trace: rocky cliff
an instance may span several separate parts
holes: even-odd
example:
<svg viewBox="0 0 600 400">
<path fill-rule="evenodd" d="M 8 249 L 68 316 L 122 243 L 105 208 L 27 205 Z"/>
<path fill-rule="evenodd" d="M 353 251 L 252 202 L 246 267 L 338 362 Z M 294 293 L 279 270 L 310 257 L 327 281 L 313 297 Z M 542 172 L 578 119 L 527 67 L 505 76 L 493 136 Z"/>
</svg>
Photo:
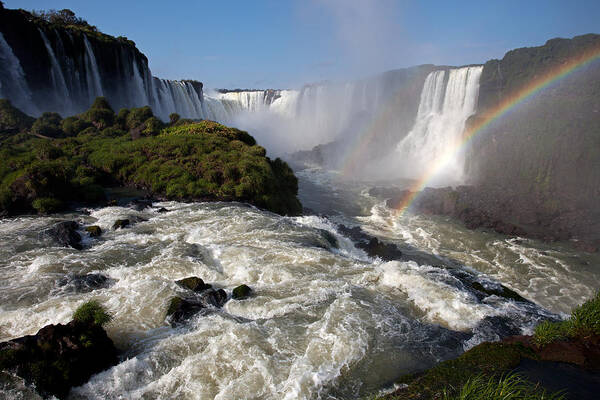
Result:
<svg viewBox="0 0 600 400">
<path fill-rule="evenodd" d="M 545 231 L 540 236 L 556 239 L 578 238 L 589 241 L 600 241 L 600 62 L 595 60 L 555 81 L 495 121 L 475 137 L 468 155 L 468 174 L 479 191 L 494 198 L 499 207 L 492 207 L 487 212 L 503 219 L 510 218 L 511 223 L 524 227 L 526 231 Z M 491 60 L 486 63 L 481 76 L 478 112 L 469 122 L 475 123 L 498 104 L 513 97 L 517 92 L 539 77 L 553 72 L 581 54 L 600 51 L 600 36 L 591 34 L 568 39 L 554 39 L 539 47 L 525 48 L 510 51 L 500 60 Z"/>
<path fill-rule="evenodd" d="M 43 111 L 58 112 L 64 117 L 85 111 L 98 96 L 105 96 L 116 109 L 150 105 L 159 117 L 166 121 L 170 113 L 175 112 L 186 118 L 204 118 L 208 112 L 203 103 L 202 83 L 195 81 L 174 81 L 155 78 L 151 74 L 146 56 L 137 49 L 134 42 L 124 37 L 114 37 L 101 33 L 94 27 L 79 19 L 67 10 L 39 15 L 25 11 L 0 8 L 0 97 L 9 99 L 14 105 L 28 114 L 38 116 Z"/>
</svg>

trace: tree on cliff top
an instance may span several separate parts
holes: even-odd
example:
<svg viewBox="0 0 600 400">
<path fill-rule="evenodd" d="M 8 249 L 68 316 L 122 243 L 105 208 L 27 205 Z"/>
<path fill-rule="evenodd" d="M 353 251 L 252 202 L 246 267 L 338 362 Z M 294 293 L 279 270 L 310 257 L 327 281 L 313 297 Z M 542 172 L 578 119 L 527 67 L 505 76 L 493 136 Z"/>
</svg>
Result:
<svg viewBox="0 0 600 400">
<path fill-rule="evenodd" d="M 68 9 L 56 10 L 53 9 L 49 10 L 35 10 L 30 13 L 36 17 L 42 19 L 52 24 L 65 25 L 71 25 L 84 26 L 95 31 L 98 29 L 94 26 L 90 25 L 87 21 L 82 18 L 76 16 L 76 15 L 72 10 Z"/>
</svg>

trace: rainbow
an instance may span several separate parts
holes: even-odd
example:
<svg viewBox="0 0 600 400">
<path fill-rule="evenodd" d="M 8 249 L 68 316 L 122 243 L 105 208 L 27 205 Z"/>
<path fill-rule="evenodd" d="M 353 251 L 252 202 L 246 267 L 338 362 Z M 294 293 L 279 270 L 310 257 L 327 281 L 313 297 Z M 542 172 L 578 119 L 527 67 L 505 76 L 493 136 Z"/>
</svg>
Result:
<svg viewBox="0 0 600 400">
<path fill-rule="evenodd" d="M 600 48 L 593 48 L 551 69 L 541 76 L 534 79 L 488 111 L 464 131 L 462 138 L 457 144 L 450 148 L 408 189 L 408 193 L 396 207 L 396 210 L 402 213 L 413 203 L 420 193 L 457 154 L 464 150 L 467 144 L 487 127 L 495 121 L 506 115 L 509 111 L 518 106 L 528 99 L 556 82 L 600 58 Z M 390 111 L 386 108 L 368 127 L 369 131 L 359 141 L 343 167 L 342 172 L 347 171 L 358 154 L 372 139 L 377 131 L 377 127 Z"/>
</svg>

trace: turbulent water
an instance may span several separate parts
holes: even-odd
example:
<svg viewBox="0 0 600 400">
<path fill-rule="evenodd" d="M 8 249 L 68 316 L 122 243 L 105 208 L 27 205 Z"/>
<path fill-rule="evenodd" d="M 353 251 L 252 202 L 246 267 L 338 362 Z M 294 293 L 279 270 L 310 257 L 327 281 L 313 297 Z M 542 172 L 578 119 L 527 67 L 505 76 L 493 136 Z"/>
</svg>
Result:
<svg viewBox="0 0 600 400">
<path fill-rule="evenodd" d="M 88 398 L 291 399 L 350 399 L 380 391 L 401 374 L 422 369 L 456 355 L 483 340 L 495 340 L 509 332 L 529 332 L 539 319 L 563 313 L 590 296 L 600 285 L 597 256 L 576 253 L 566 247 L 545 245 L 532 240 L 510 239 L 485 232 L 469 231 L 444 220 L 412 216 L 397 216 L 365 192 L 368 186 L 339 182 L 334 175 L 315 171 L 299 172 L 303 204 L 329 216 L 282 217 L 237 203 L 159 203 L 171 212 L 158 214 L 154 208 L 139 212 L 127 207 L 109 207 L 50 217 L 23 217 L 0 220 L 0 341 L 34 333 L 45 324 L 67 322 L 78 305 L 93 298 L 102 302 L 115 317 L 107 331 L 123 353 L 120 363 L 71 391 L 70 399 Z M 198 276 L 230 293 L 232 288 L 245 282 L 256 292 L 247 300 L 229 300 L 222 310 L 210 310 L 173 329 L 164 317 L 170 298 L 183 291 L 173 281 L 189 276 Z M 371 258 L 340 233 L 336 223 L 362 226 L 365 231 L 399 245 L 407 255 L 403 260 L 387 262 Z M 99 239 L 85 238 L 84 251 L 59 247 L 39 232 L 64 219 L 100 225 L 105 233 Z M 505 284 L 539 305 L 508 301 L 493 295 L 480 300 L 466 283 L 474 279 L 487 285 Z M 74 284 L 76 275 L 102 273 L 110 278 L 109 286 L 88 292 Z M 140 219 L 132 227 L 115 231 L 110 228 L 116 218 Z M 5 395 L 28 398 L 27 390 L 0 384 Z M 323 230 L 335 235 L 340 248 L 332 247 Z"/>
</svg>

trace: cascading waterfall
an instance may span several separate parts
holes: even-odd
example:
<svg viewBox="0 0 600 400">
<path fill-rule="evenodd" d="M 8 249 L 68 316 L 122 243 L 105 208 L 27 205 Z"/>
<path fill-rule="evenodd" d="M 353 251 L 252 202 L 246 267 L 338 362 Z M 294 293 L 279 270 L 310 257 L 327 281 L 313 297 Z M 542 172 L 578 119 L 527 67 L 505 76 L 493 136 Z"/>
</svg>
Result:
<svg viewBox="0 0 600 400">
<path fill-rule="evenodd" d="M 475 113 L 479 88 L 479 80 L 483 66 L 453 69 L 449 71 L 447 81 L 445 79 L 445 71 L 435 71 L 430 73 L 426 79 L 421 96 L 419 108 L 414 126 L 405 138 L 398 144 L 394 157 L 397 165 L 406 177 L 417 177 L 422 175 L 430 166 L 434 162 L 440 159 L 449 149 L 453 149 L 460 143 L 466 120 Z M 464 159 L 462 155 L 458 154 L 448 162 L 440 179 L 446 183 L 457 183 L 463 180 Z"/>
<path fill-rule="evenodd" d="M 46 36 L 41 29 L 38 29 L 39 32 L 49 55 L 51 63 L 51 76 L 53 89 L 54 89 L 56 109 L 69 113 L 67 115 L 73 114 L 73 106 L 69 92 L 62 69 L 56 58 L 55 53 L 51 45 Z"/>
<path fill-rule="evenodd" d="M 27 113 L 32 114 L 40 113 L 32 102 L 32 96 L 26 80 L 24 72 L 19 61 L 6 41 L 2 33 L 0 33 L 0 97 L 4 98 L 8 98 L 12 100 L 15 106 Z"/>
<path fill-rule="evenodd" d="M 103 93 L 101 78 L 99 72 L 98 66 L 92 47 L 87 38 L 84 34 L 84 38 L 86 61 L 86 66 L 87 70 L 86 72 L 88 92 L 89 95 L 90 105 L 96 97 L 105 95 Z"/>
</svg>

